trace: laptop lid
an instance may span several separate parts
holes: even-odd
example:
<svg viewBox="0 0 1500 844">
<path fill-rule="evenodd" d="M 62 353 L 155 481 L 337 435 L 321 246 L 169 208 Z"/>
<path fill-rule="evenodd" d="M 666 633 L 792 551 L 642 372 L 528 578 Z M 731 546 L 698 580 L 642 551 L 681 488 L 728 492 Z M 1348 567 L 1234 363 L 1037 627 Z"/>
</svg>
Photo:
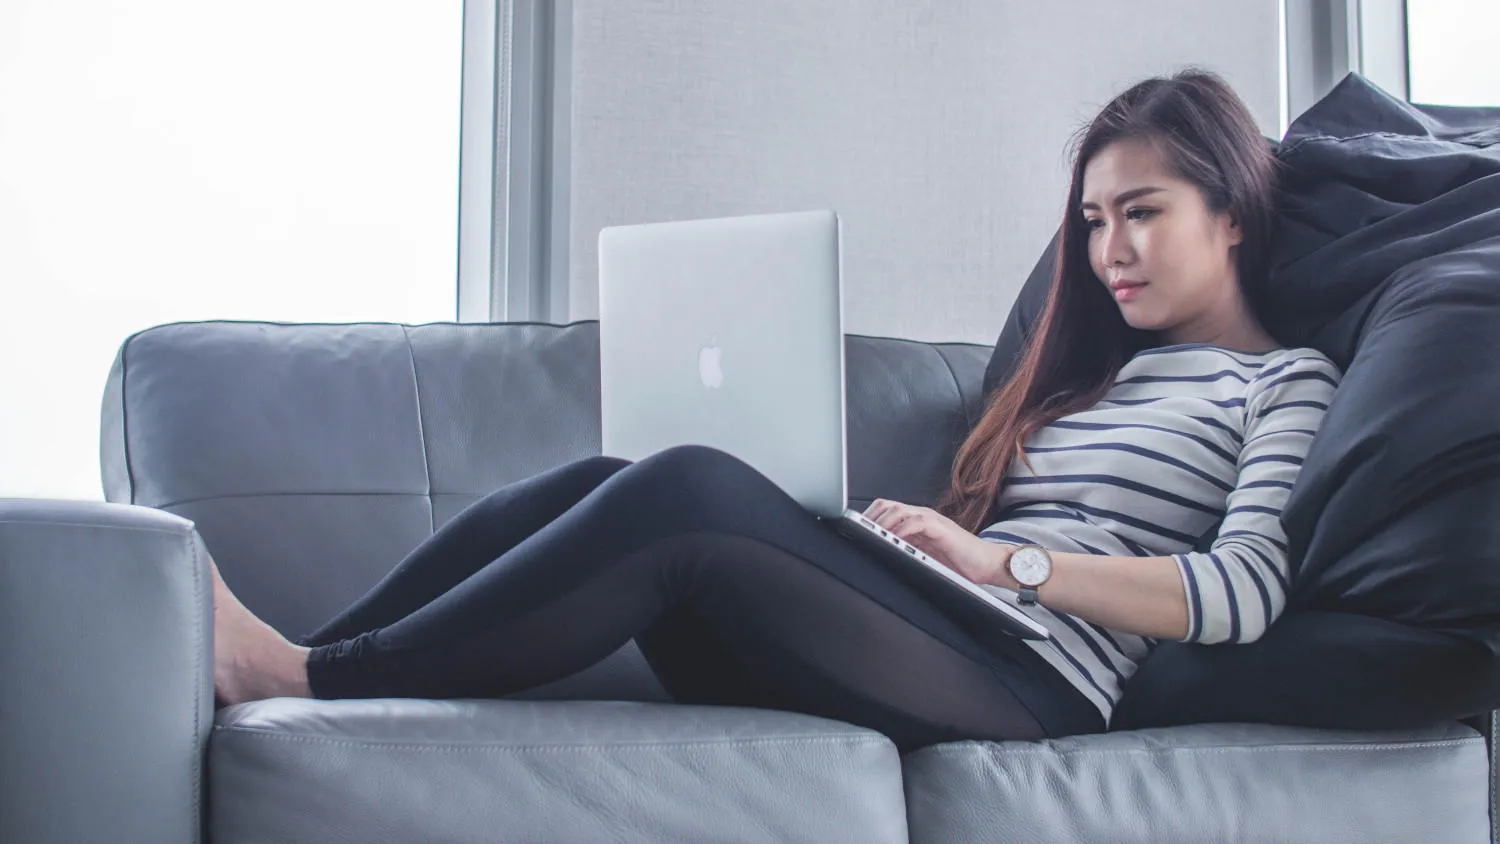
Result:
<svg viewBox="0 0 1500 844">
<path fill-rule="evenodd" d="M 673 445 L 696 444 L 718 448 L 747 462 L 817 516 L 841 516 L 846 500 L 844 355 L 839 219 L 831 210 L 611 227 L 602 230 L 599 239 L 599 293 L 602 453 L 636 461 Z"/>
</svg>

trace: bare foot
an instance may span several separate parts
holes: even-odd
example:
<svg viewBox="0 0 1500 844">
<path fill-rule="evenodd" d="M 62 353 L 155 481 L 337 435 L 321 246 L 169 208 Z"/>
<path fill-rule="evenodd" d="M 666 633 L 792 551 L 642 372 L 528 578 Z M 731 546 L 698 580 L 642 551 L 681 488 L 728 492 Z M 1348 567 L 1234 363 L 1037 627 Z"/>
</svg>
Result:
<svg viewBox="0 0 1500 844">
<path fill-rule="evenodd" d="M 274 697 L 311 697 L 306 668 L 308 649 L 289 642 L 274 629 L 253 615 L 230 591 L 210 557 L 210 564 L 214 580 L 214 680 L 216 699 L 225 705 Z"/>
</svg>

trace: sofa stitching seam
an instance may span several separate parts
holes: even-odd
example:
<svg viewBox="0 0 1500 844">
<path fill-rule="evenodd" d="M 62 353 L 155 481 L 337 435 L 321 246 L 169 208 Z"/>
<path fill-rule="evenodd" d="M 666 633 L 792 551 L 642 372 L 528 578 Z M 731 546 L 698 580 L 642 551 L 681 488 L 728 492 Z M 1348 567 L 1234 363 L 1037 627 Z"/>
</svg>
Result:
<svg viewBox="0 0 1500 844">
<path fill-rule="evenodd" d="M 785 739 L 747 739 L 720 741 L 708 740 L 562 745 L 509 745 L 492 743 L 476 744 L 418 744 L 407 742 L 385 742 L 377 740 L 340 739 L 317 736 L 291 735 L 271 730 L 233 726 L 218 726 L 214 731 L 237 733 L 300 743 L 310 743 L 369 748 L 383 748 L 429 752 L 446 752 L 450 751 L 473 752 L 493 751 L 506 752 L 556 752 L 586 750 L 621 750 L 702 747 L 723 747 L 787 745 L 791 746 L 821 744 L 888 745 L 890 740 L 883 736 L 867 736 Z"/>
<path fill-rule="evenodd" d="M 128 378 L 128 350 L 136 335 L 130 335 L 122 345 L 120 355 L 120 405 L 122 442 L 130 504 L 136 504 L 136 486 L 132 466 L 129 430 L 127 382 Z"/>
<path fill-rule="evenodd" d="M 57 527 L 98 528 L 108 530 L 124 530 L 149 533 L 154 533 L 171 536 L 178 536 L 185 532 L 181 529 L 161 528 L 126 525 L 119 525 L 85 521 L 71 521 L 24 519 L 0 519 L 0 525 L 15 525 Z"/>
<path fill-rule="evenodd" d="M 200 570 L 199 544 L 189 532 L 184 536 L 190 546 L 192 559 L 194 635 L 195 639 L 193 685 L 193 737 L 195 749 L 202 733 L 202 709 L 201 678 L 203 670 L 204 642 L 204 632 L 205 626 L 202 611 L 203 602 L 200 593 L 203 587 Z M 202 753 L 195 750 L 191 759 L 192 803 L 197 817 L 202 818 Z"/>
<path fill-rule="evenodd" d="M 153 509 L 165 509 L 209 502 L 250 498 L 348 496 L 423 497 L 430 497 L 431 493 L 417 491 L 326 490 L 318 491 L 288 490 L 271 490 L 256 492 L 234 493 L 223 493 L 187 498 L 151 505 Z M 469 495 L 478 498 L 486 493 L 464 493 L 437 493 L 441 495 Z"/>
<path fill-rule="evenodd" d="M 424 474 L 426 490 L 424 494 L 428 503 L 429 517 L 429 533 L 435 533 L 435 508 L 432 501 L 432 476 L 429 459 L 428 448 L 422 416 L 422 404 L 413 348 L 411 344 L 409 330 L 405 324 L 400 326 L 406 343 L 413 382 L 414 396 L 416 404 L 417 426 L 418 435 L 422 450 Z"/>
<path fill-rule="evenodd" d="M 965 422 L 965 431 L 971 430 L 974 421 L 970 419 L 968 407 L 963 388 L 951 363 L 941 350 L 934 346 L 933 350 L 949 373 L 957 396 L 959 407 Z"/>
<path fill-rule="evenodd" d="M 1500 817 L 1497 817 L 1497 797 L 1496 764 L 1500 757 L 1497 753 L 1497 737 L 1495 727 L 1497 723 L 1497 714 L 1493 710 L 1490 714 L 1490 735 L 1488 739 L 1489 746 L 1490 768 L 1488 774 L 1490 789 L 1490 822 L 1492 838 L 1500 839 Z"/>
<path fill-rule="evenodd" d="M 1343 744 L 1316 744 L 1200 747 L 1180 746 L 1157 748 L 1139 748 L 1063 750 L 1044 748 L 1008 748 L 1005 752 L 1006 756 L 1023 755 L 1101 755 L 1210 753 L 1293 751 L 1382 751 L 1386 752 L 1459 746 L 1472 744 L 1476 737 L 1464 738 L 1420 742 Z M 957 752 L 970 752 L 966 747 L 932 747 L 929 752 L 936 754 L 949 754 Z"/>
</svg>

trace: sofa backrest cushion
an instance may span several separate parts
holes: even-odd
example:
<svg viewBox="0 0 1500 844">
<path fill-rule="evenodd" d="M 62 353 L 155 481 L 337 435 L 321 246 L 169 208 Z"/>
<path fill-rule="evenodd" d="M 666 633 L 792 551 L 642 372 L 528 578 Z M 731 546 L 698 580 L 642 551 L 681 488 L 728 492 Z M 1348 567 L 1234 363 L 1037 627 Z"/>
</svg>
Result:
<svg viewBox="0 0 1500 844">
<path fill-rule="evenodd" d="M 102 409 L 101 458 L 106 498 L 164 509 L 193 520 L 226 577 L 249 607 L 288 636 L 308 633 L 372 585 L 405 554 L 464 507 L 502 485 L 600 451 L 597 322 L 568 324 L 291 325 L 271 323 L 205 322 L 161 326 L 136 334 L 123 344 L 108 378 Z M 931 504 L 943 488 L 956 446 L 976 416 L 989 347 L 962 343 L 936 344 L 850 335 L 846 340 L 849 477 L 852 504 L 863 507 L 874 496 Z"/>
</svg>

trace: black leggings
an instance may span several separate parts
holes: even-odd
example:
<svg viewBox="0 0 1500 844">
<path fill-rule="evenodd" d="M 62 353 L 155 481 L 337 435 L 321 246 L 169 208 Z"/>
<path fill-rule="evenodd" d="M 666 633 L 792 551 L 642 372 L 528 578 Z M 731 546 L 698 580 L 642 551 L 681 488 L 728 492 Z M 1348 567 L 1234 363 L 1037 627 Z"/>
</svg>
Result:
<svg viewBox="0 0 1500 844">
<path fill-rule="evenodd" d="M 364 597 L 300 643 L 312 647 L 307 670 L 313 695 L 322 698 L 399 697 L 501 697 L 571 675 L 603 659 L 634 638 L 665 689 L 676 702 L 785 709 L 836 719 L 882 731 L 904 752 L 936 742 L 963 739 L 1029 739 L 1103 730 L 1103 720 L 1088 700 L 1019 639 L 978 640 L 741 460 L 711 448 L 684 445 L 634 462 L 604 457 L 584 459 L 506 486 L 469 506 L 413 551 Z"/>
</svg>

